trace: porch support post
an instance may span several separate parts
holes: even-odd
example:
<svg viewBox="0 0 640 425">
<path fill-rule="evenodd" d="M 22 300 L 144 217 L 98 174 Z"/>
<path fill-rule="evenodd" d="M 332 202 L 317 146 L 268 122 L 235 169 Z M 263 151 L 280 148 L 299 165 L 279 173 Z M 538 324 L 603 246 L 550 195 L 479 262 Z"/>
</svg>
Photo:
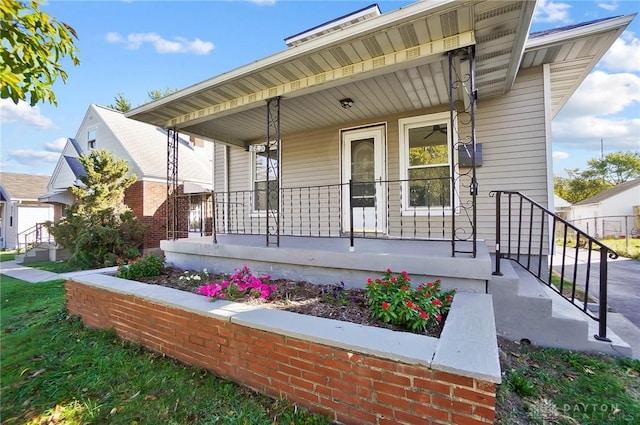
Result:
<svg viewBox="0 0 640 425">
<path fill-rule="evenodd" d="M 450 202 L 452 207 L 451 224 L 451 251 L 453 257 L 458 253 L 472 254 L 475 259 L 477 253 L 477 236 L 476 225 L 477 217 L 476 200 L 478 193 L 478 185 L 476 173 L 477 161 L 475 114 L 477 95 L 475 84 L 475 71 L 474 64 L 475 46 L 473 45 L 448 52 L 449 76 L 449 93 L 450 133 L 452 138 L 450 150 L 450 156 L 452 161 L 457 157 L 459 163 L 452 163 L 452 174 L 450 182 Z M 471 243 L 471 248 L 466 248 L 459 242 Z M 460 157 L 467 157 L 468 161 L 461 164 Z M 468 66 L 467 70 L 462 70 L 464 65 Z M 461 131 L 462 126 L 467 127 Z"/>
<path fill-rule="evenodd" d="M 267 171 L 266 180 L 266 247 L 274 245 L 279 247 L 280 241 L 280 198 L 279 194 L 280 190 L 279 178 L 280 172 L 280 101 L 281 97 L 279 96 L 267 100 L 267 113 L 266 146 Z M 273 153 L 271 147 L 274 143 L 277 149 Z"/>
<path fill-rule="evenodd" d="M 167 130 L 167 189 L 166 212 L 166 236 L 168 240 L 177 239 L 177 228 L 178 222 L 177 218 L 178 212 L 178 200 L 177 196 L 178 186 L 178 154 L 179 132 L 174 128 Z"/>
</svg>

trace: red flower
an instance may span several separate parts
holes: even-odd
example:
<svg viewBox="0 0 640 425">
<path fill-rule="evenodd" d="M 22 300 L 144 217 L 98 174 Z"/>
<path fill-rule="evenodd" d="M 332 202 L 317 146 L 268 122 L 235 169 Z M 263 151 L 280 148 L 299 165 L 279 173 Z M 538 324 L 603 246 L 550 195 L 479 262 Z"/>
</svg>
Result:
<svg viewBox="0 0 640 425">
<path fill-rule="evenodd" d="M 384 310 L 388 309 L 389 307 L 389 303 L 385 301 L 381 303 L 381 305 Z"/>
<path fill-rule="evenodd" d="M 372 285 L 373 283 L 373 281 L 370 277 L 367 282 L 368 285 Z"/>
<path fill-rule="evenodd" d="M 436 319 L 439 323 L 440 321 L 441 323 L 442 317 L 439 313 L 436 317 Z"/>
<path fill-rule="evenodd" d="M 433 301 L 432 299 L 432 305 L 437 306 L 442 306 L 442 302 L 438 299 L 434 299 Z"/>
<path fill-rule="evenodd" d="M 450 303 L 452 302 L 452 297 L 451 295 L 447 295 L 446 298 L 447 302 Z"/>
<path fill-rule="evenodd" d="M 407 285 L 403 285 L 401 288 L 401 290 L 406 291 L 409 289 Z"/>
<path fill-rule="evenodd" d="M 425 312 L 424 311 L 420 311 L 420 315 L 423 319 L 427 319 L 428 318 L 428 314 Z"/>
<path fill-rule="evenodd" d="M 388 273 L 392 273 L 392 271 L 389 267 L 386 271 Z"/>
<path fill-rule="evenodd" d="M 431 282 L 430 282 L 426 285 L 431 288 L 432 287 L 435 285 Z"/>
<path fill-rule="evenodd" d="M 391 280 L 392 281 L 390 282 L 397 283 L 398 279 L 396 277 L 392 277 Z"/>
</svg>

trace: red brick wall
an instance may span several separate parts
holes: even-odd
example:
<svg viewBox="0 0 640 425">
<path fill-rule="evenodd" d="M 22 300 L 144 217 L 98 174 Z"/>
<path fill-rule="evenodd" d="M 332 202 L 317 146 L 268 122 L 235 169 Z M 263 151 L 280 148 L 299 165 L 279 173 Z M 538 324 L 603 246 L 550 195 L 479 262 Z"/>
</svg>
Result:
<svg viewBox="0 0 640 425">
<path fill-rule="evenodd" d="M 148 226 L 149 229 L 145 236 L 143 244 L 143 248 L 147 249 L 152 248 L 158 248 L 161 240 L 166 238 L 166 202 L 167 186 L 165 183 L 144 181 L 136 181 L 133 185 L 128 188 L 125 193 L 125 203 L 131 208 L 133 213 L 143 224 Z"/>
<path fill-rule="evenodd" d="M 258 330 L 186 311 L 147 300 L 70 281 L 66 281 L 67 307 L 70 315 L 79 315 L 87 326 L 102 329 L 115 329 L 122 338 L 144 345 L 152 350 L 203 368 L 274 397 L 283 397 L 310 410 L 327 414 L 339 423 L 388 425 L 395 424 L 481 424 L 494 423 L 496 384 L 430 369 L 425 366 L 406 364 L 295 338 Z"/>
</svg>

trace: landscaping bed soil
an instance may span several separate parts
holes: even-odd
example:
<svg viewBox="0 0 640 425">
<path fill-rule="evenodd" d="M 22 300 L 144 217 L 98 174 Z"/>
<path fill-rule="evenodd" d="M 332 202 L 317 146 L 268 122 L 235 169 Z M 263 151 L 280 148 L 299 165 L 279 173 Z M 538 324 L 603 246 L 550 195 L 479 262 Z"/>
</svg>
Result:
<svg viewBox="0 0 640 425">
<path fill-rule="evenodd" d="M 266 308 L 279 309 L 312 316 L 332 319 L 364 325 L 385 328 L 397 331 L 410 332 L 406 329 L 385 323 L 373 318 L 368 307 L 364 289 L 354 289 L 342 288 L 340 284 L 321 285 L 303 281 L 295 281 L 283 279 L 279 279 L 268 282 L 277 288 L 271 295 L 270 300 L 265 300 L 248 296 L 234 299 L 231 301 L 262 306 Z M 141 282 L 158 285 L 195 293 L 199 287 L 205 284 L 223 280 L 223 276 L 210 275 L 207 279 L 196 281 L 185 278 L 185 270 L 166 266 L 161 275 L 150 277 L 143 277 L 136 279 Z M 447 317 L 443 317 L 441 325 L 433 326 L 426 331 L 426 335 L 438 338 Z"/>
</svg>

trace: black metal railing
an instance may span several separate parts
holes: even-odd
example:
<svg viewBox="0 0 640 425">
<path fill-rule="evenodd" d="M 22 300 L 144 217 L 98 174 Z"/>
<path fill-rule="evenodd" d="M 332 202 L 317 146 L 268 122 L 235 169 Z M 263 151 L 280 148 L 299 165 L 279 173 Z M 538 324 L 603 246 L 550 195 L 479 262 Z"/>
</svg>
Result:
<svg viewBox="0 0 640 425">
<path fill-rule="evenodd" d="M 265 202 L 267 194 L 259 190 L 250 190 L 213 193 L 214 235 L 221 234 L 265 235 L 267 223 L 266 205 L 278 205 L 278 213 L 279 231 L 281 236 L 326 237 L 350 237 L 353 246 L 353 238 L 389 238 L 419 240 L 452 240 L 456 235 L 452 228 L 452 215 L 457 210 L 451 206 L 453 200 L 450 178 L 372 181 L 286 188 L 278 188 L 277 198 Z M 469 220 L 458 217 L 456 229 Z M 469 221 L 467 236 L 472 235 L 475 229 Z"/>
<path fill-rule="evenodd" d="M 36 223 L 35 225 L 21 232 L 16 235 L 16 248 L 18 252 L 26 252 L 44 243 L 54 243 L 53 239 L 44 223 Z"/>
<path fill-rule="evenodd" d="M 607 260 L 618 258 L 617 254 L 602 243 L 525 195 L 515 191 L 494 191 L 489 194 L 496 198 L 496 258 L 494 275 L 501 275 L 501 259 L 508 259 L 516 262 L 542 282 L 589 316 L 599 322 L 599 330 L 595 338 L 599 340 L 609 341 L 606 335 L 607 331 Z M 597 314 L 589 308 L 590 301 L 596 296 L 598 300 Z"/>
</svg>

